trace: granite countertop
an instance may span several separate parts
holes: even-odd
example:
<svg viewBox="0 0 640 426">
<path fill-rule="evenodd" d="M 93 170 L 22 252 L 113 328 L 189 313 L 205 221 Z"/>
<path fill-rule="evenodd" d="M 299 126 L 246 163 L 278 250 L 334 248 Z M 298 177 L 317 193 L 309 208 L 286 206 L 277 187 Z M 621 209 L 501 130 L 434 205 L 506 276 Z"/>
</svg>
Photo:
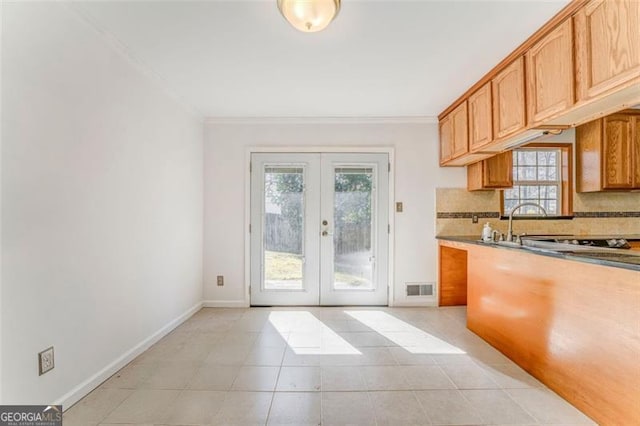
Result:
<svg viewBox="0 0 640 426">
<path fill-rule="evenodd" d="M 598 239 L 602 240 L 609 239 L 618 239 L 622 238 L 628 241 L 636 241 L 640 240 L 640 234 L 632 234 L 624 235 L 616 234 L 594 235 L 588 235 L 550 234 L 533 234 L 529 235 L 525 234 L 520 235 L 527 238 L 534 239 L 555 238 L 563 240 L 568 239 Z"/>
<path fill-rule="evenodd" d="M 565 251 L 537 250 L 504 246 L 482 242 L 478 235 L 468 235 L 464 236 L 436 236 L 437 239 L 486 246 L 498 249 L 523 251 L 532 254 L 583 262 L 621 268 L 628 269 L 640 272 L 640 255 L 636 254 L 629 254 L 630 250 L 620 249 L 608 249 L 592 253 L 581 251 Z M 624 238 L 630 241 L 640 240 L 640 235 L 614 236 L 592 236 L 579 235 L 581 236 L 558 235 L 558 239 L 599 239 Z M 545 236 L 538 235 L 534 236 L 533 235 L 528 238 L 544 238 Z"/>
</svg>

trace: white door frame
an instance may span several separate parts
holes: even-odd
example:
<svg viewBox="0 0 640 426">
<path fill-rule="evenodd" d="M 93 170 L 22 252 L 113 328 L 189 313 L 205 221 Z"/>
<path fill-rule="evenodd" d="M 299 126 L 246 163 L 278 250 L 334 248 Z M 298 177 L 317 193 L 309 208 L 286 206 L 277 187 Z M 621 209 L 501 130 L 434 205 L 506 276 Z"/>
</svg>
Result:
<svg viewBox="0 0 640 426">
<path fill-rule="evenodd" d="M 245 250 L 244 293 L 244 303 L 245 307 L 250 307 L 251 248 L 251 237 L 250 233 L 251 217 L 251 153 L 258 153 L 383 153 L 388 153 L 390 169 L 389 174 L 389 199 L 388 214 L 390 228 L 389 237 L 388 264 L 388 306 L 393 307 L 395 303 L 394 263 L 395 255 L 395 213 L 394 209 L 395 201 L 395 160 L 393 147 L 338 147 L 324 146 L 320 147 L 278 146 L 261 146 L 257 147 L 247 147 L 245 151 L 245 231 L 244 246 Z"/>
</svg>

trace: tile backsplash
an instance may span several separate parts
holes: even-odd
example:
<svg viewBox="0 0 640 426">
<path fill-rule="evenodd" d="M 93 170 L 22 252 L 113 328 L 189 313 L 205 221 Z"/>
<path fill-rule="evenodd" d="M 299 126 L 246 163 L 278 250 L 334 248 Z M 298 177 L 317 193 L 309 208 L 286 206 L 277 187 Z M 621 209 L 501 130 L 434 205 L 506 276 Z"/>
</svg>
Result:
<svg viewBox="0 0 640 426">
<path fill-rule="evenodd" d="M 607 235 L 621 235 L 640 234 L 640 192 L 601 193 L 574 193 L 573 205 L 574 219 L 516 220 L 513 225 L 515 233 L 544 234 Z M 436 193 L 436 235 L 480 235 L 484 223 L 489 222 L 493 228 L 505 233 L 508 225 L 506 220 L 500 220 L 500 203 L 501 191 L 486 191 L 470 192 L 463 188 L 437 188 Z M 474 214 L 478 216 L 478 224 L 471 223 Z"/>
</svg>

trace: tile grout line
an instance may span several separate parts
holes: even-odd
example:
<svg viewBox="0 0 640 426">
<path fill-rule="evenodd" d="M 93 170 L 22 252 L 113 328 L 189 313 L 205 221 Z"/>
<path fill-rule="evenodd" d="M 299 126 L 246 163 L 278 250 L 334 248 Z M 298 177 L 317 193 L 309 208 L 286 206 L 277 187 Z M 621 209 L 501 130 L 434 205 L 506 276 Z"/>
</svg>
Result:
<svg viewBox="0 0 640 426">
<path fill-rule="evenodd" d="M 367 389 L 366 394 L 370 405 L 373 411 L 374 421 L 376 426 L 378 425 L 378 416 L 376 412 L 376 410 L 373 404 L 373 401 L 371 397 L 370 391 Z M 366 377 L 365 380 L 365 384 L 367 388 L 368 388 L 368 384 L 366 382 Z"/>
<path fill-rule="evenodd" d="M 430 426 L 435 424 L 429 415 L 428 411 L 417 396 L 416 392 L 419 392 L 414 390 L 415 391 L 411 391 L 413 396 L 417 402 L 419 407 L 421 408 L 424 414 L 429 422 Z"/>
<path fill-rule="evenodd" d="M 449 381 L 452 386 L 453 384 L 454 389 L 458 389 L 458 386 L 442 367 L 442 366 L 436 364 L 435 366 L 439 369 L 438 370 L 442 372 Z"/>
<path fill-rule="evenodd" d="M 324 374 L 324 370 L 323 366 L 319 366 L 320 370 L 320 425 L 322 425 L 324 421 L 324 412 L 323 408 L 324 404 L 323 402 L 324 398 L 323 399 L 324 393 L 324 385 L 323 387 L 324 379 L 323 381 Z"/>
<path fill-rule="evenodd" d="M 503 391 L 511 401 L 512 401 L 526 413 L 533 419 L 535 420 L 537 424 L 543 424 L 533 413 L 528 410 L 511 396 L 506 390 L 503 390 Z"/>
<path fill-rule="evenodd" d="M 474 413 L 482 420 L 482 424 L 489 424 L 485 418 L 475 408 L 461 390 L 456 388 L 456 390 L 460 395 L 463 399 L 465 401 L 466 401 L 469 406 L 473 408 Z"/>
<path fill-rule="evenodd" d="M 274 385 L 274 389 L 271 396 L 271 400 L 267 414 L 266 420 L 265 421 L 265 425 L 267 425 L 269 421 L 273 404 L 277 390 L 278 385 L 283 366 L 284 359 L 286 352 L 286 346 L 283 352 L 279 368 L 277 377 Z M 287 339 L 288 341 L 288 336 Z"/>
<path fill-rule="evenodd" d="M 112 409 L 107 412 L 98 422 L 98 424 L 100 424 L 104 422 L 108 417 L 110 415 L 118 408 L 127 400 L 133 395 L 136 390 L 134 388 L 131 393 Z M 79 401 L 73 406 L 78 406 L 81 401 L 83 401 L 86 396 L 81 400 Z M 90 393 L 92 393 L 101 388 L 99 387 Z M 132 390 L 130 389 L 121 389 L 124 390 Z M 119 390 L 121 390 L 118 388 L 114 388 Z M 64 419 L 63 417 L 63 421 L 64 423 Z"/>
</svg>

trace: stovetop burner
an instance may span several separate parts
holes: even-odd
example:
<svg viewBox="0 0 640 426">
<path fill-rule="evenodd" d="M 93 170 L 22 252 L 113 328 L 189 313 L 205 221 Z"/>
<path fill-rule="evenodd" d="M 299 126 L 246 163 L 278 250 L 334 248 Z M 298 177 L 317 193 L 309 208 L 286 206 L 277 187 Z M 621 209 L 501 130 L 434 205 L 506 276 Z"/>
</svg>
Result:
<svg viewBox="0 0 640 426">
<path fill-rule="evenodd" d="M 558 238 L 554 240 L 559 243 L 578 245 L 584 246 L 603 247 L 622 249 L 630 249 L 631 247 L 625 238 L 621 238 L 599 239 L 592 238 L 578 239 L 568 239 Z"/>
</svg>

